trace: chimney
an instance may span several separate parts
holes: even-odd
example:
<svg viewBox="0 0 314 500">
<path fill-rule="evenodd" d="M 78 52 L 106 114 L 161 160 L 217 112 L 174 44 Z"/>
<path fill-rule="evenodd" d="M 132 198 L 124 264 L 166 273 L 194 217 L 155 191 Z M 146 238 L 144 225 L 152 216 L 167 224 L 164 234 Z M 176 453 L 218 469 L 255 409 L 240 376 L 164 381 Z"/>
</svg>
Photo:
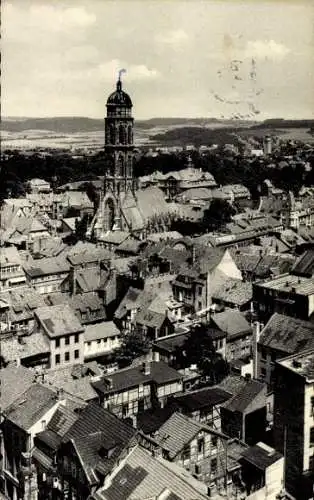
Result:
<svg viewBox="0 0 314 500">
<path fill-rule="evenodd" d="M 64 392 L 63 388 L 58 388 L 57 391 L 57 399 L 58 401 L 62 401 L 64 398 Z"/>
<path fill-rule="evenodd" d="M 150 362 L 148 361 L 144 361 L 146 362 L 143 362 L 142 366 L 142 370 L 145 376 L 146 375 L 150 375 L 151 372 L 150 367 Z"/>
<path fill-rule="evenodd" d="M 196 261 L 196 251 L 195 246 L 193 243 L 192 250 L 192 265 L 194 265 Z"/>
<path fill-rule="evenodd" d="M 76 295 L 76 271 L 74 266 L 71 266 L 70 269 L 70 287 L 71 295 Z"/>
</svg>

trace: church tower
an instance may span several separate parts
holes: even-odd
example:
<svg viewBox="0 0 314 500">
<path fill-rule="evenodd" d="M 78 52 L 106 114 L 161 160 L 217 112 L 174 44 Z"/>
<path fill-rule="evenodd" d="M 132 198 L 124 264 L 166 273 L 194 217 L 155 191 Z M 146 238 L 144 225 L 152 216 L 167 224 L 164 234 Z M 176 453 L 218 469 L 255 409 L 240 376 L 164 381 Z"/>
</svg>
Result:
<svg viewBox="0 0 314 500">
<path fill-rule="evenodd" d="M 105 177 L 104 194 L 111 192 L 117 200 L 121 194 L 134 189 L 133 166 L 133 151 L 134 147 L 133 140 L 133 124 L 134 120 L 132 116 L 132 101 L 128 94 L 122 90 L 121 71 L 120 71 L 115 91 L 108 97 L 106 106 L 107 110 L 107 115 L 105 119 Z"/>
</svg>

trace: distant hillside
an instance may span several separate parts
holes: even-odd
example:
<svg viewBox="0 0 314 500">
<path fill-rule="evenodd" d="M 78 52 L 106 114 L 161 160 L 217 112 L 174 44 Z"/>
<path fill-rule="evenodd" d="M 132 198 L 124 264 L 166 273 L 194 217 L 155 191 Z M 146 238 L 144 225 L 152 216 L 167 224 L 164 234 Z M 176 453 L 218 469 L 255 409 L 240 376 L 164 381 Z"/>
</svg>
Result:
<svg viewBox="0 0 314 500">
<path fill-rule="evenodd" d="M 291 120 L 281 119 L 277 118 L 279 119 L 269 119 L 264 121 L 259 124 L 252 126 L 251 128 L 255 129 L 266 128 L 270 129 L 277 128 L 310 128 L 314 127 L 314 119 L 298 120 Z"/>
<path fill-rule="evenodd" d="M 214 118 L 178 118 L 154 118 L 147 120 L 136 120 L 135 124 L 137 129 L 147 130 L 160 127 L 169 128 L 174 127 L 199 128 L 206 127 L 207 129 L 221 127 L 225 128 L 229 127 L 236 129 L 243 127 L 247 128 L 258 129 L 295 128 L 314 128 L 314 120 L 293 120 L 275 119 L 267 120 L 258 124 L 242 121 L 232 120 L 222 120 Z M 44 130 L 59 133 L 70 133 L 102 131 L 104 126 L 104 120 L 81 117 L 66 117 L 34 118 L 4 117 L 2 120 L 2 130 L 9 132 L 21 132 L 29 130 Z"/>
<path fill-rule="evenodd" d="M 12 118 L 8 119 L 4 118 L 2 120 L 2 131 L 21 132 L 28 130 L 44 130 L 63 133 L 88 132 L 102 130 L 104 126 L 103 120 L 99 119 L 94 119 L 83 117 L 55 117 L 51 118 L 28 118 L 16 120 Z"/>
<path fill-rule="evenodd" d="M 176 145 L 181 146 L 191 144 L 198 146 L 205 144 L 216 144 L 220 145 L 229 144 L 238 144 L 239 140 L 234 133 L 236 131 L 232 128 L 218 128 L 214 129 L 199 127 L 183 127 L 170 130 L 164 133 L 154 135 L 149 138 L 164 145 Z"/>
<path fill-rule="evenodd" d="M 10 117 L 2 119 L 2 130 L 10 132 L 22 132 L 28 130 L 44 130 L 62 133 L 89 132 L 103 130 L 104 124 L 103 119 L 94 119 L 83 117 L 62 117 L 40 118 L 23 118 Z M 165 127 L 172 126 L 193 125 L 206 126 L 220 122 L 214 118 L 210 119 L 202 118 L 191 119 L 185 118 L 153 118 L 148 120 L 136 120 L 136 127 L 139 129 L 148 129 L 156 127 Z"/>
</svg>

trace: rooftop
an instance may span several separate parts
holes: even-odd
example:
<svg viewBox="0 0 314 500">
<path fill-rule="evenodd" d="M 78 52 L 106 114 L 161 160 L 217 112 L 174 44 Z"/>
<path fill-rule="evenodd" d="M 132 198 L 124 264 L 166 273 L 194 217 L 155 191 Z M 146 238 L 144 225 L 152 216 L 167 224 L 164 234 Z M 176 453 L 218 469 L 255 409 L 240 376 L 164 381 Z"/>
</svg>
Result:
<svg viewBox="0 0 314 500">
<path fill-rule="evenodd" d="M 250 325 L 247 321 L 242 313 L 237 310 L 229 309 L 222 312 L 211 315 L 211 322 L 222 331 L 227 334 L 227 341 L 245 333 L 252 333 L 252 329 Z"/>
<path fill-rule="evenodd" d="M 23 366 L 8 365 L 7 367 L 1 369 L 1 386 L 0 403 L 0 407 L 2 411 L 8 407 L 31 386 L 34 380 L 34 373 L 29 369 Z M 17 385 L 17 379 L 19 382 Z"/>
<path fill-rule="evenodd" d="M 168 451 L 170 459 L 173 459 L 181 452 L 185 445 L 189 443 L 196 435 L 202 431 L 218 436 L 226 440 L 229 438 L 223 434 L 218 432 L 211 428 L 175 411 L 169 418 L 159 429 L 157 434 L 154 438 L 162 448 Z"/>
<path fill-rule="evenodd" d="M 298 354 L 295 354 L 284 359 L 279 361 L 278 364 L 292 371 L 305 379 L 307 383 L 314 383 L 314 347 L 309 350 L 305 351 Z"/>
<path fill-rule="evenodd" d="M 223 405 L 226 409 L 232 412 L 239 412 L 244 413 L 248 408 L 257 396 L 263 391 L 265 392 L 265 404 L 261 406 L 266 406 L 266 385 L 260 382 L 253 380 L 249 380 L 234 396 Z"/>
<path fill-rule="evenodd" d="M 260 442 L 255 445 L 243 451 L 242 455 L 241 462 L 247 462 L 253 465 L 260 470 L 265 471 L 268 467 L 272 465 L 279 460 L 283 458 L 281 454 L 274 449 L 262 442 Z"/>
<path fill-rule="evenodd" d="M 102 321 L 104 322 L 88 325 L 85 327 L 84 340 L 85 342 L 99 339 L 108 338 L 116 336 L 120 336 L 120 331 L 114 323 L 113 321 Z"/>
<path fill-rule="evenodd" d="M 309 348 L 314 347 L 314 323 L 276 313 L 274 313 L 265 326 L 261 333 L 259 344 L 266 347 L 269 347 L 287 354 L 294 354 Z"/>
<path fill-rule="evenodd" d="M 146 450 L 138 446 L 136 446 L 125 459 L 121 467 L 117 468 L 108 487 L 103 488 L 94 495 L 95 500 L 128 500 L 158 498 L 162 493 L 169 492 L 165 498 L 173 500 L 201 500 L 207 498 L 206 494 L 206 486 L 194 479 L 189 472 L 161 458 L 155 458 Z"/>
<path fill-rule="evenodd" d="M 213 295 L 213 300 L 224 302 L 238 306 L 242 306 L 246 304 L 252 300 L 253 294 L 252 287 L 252 283 L 248 282 L 244 282 L 240 280 L 230 278 L 216 290 Z"/>
<path fill-rule="evenodd" d="M 222 404 L 232 397 L 232 394 L 218 387 L 211 387 L 191 392 L 181 395 L 175 397 L 175 402 L 181 407 L 186 409 L 191 412 L 196 411 L 202 409 L 211 408 L 216 405 Z"/>
<path fill-rule="evenodd" d="M 115 372 L 103 378 L 101 381 L 92 383 L 95 389 L 105 394 L 117 392 L 121 392 L 130 388 L 153 381 L 160 385 L 172 382 L 179 381 L 182 377 L 182 375 L 172 368 L 170 368 L 166 363 L 162 362 L 150 362 L 150 374 L 145 374 L 142 366 L 130 367 Z"/>
<path fill-rule="evenodd" d="M 8 407 L 5 413 L 6 418 L 11 421 L 23 430 L 27 431 L 45 415 L 47 411 L 51 409 L 57 402 L 57 398 L 55 392 L 39 384 L 33 384 Z"/>
<path fill-rule="evenodd" d="M 268 289 L 275 290 L 288 293 L 292 293 L 302 295 L 310 295 L 314 294 L 314 277 L 309 278 L 295 275 L 286 273 L 270 280 L 259 283 L 257 285 Z"/>
<path fill-rule="evenodd" d="M 38 308 L 35 313 L 39 321 L 47 335 L 51 338 L 77 333 L 83 332 L 84 330 L 79 320 L 76 316 L 72 308 L 64 303 L 60 305 L 42 307 Z"/>
</svg>

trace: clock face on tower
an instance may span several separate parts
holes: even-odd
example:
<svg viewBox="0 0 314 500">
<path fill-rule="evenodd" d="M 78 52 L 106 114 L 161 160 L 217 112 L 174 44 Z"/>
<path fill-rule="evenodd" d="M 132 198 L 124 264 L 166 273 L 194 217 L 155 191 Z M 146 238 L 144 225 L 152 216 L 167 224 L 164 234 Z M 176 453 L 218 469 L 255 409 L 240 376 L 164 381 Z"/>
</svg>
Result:
<svg viewBox="0 0 314 500">
<path fill-rule="evenodd" d="M 133 140 L 133 131 L 132 102 L 130 96 L 122 90 L 122 83 L 119 77 L 116 86 L 116 90 L 108 97 L 106 106 L 107 110 L 107 114 L 105 120 L 105 164 L 106 189 L 110 188 L 115 194 L 119 194 L 133 185 L 133 151 L 134 147 Z"/>
</svg>

